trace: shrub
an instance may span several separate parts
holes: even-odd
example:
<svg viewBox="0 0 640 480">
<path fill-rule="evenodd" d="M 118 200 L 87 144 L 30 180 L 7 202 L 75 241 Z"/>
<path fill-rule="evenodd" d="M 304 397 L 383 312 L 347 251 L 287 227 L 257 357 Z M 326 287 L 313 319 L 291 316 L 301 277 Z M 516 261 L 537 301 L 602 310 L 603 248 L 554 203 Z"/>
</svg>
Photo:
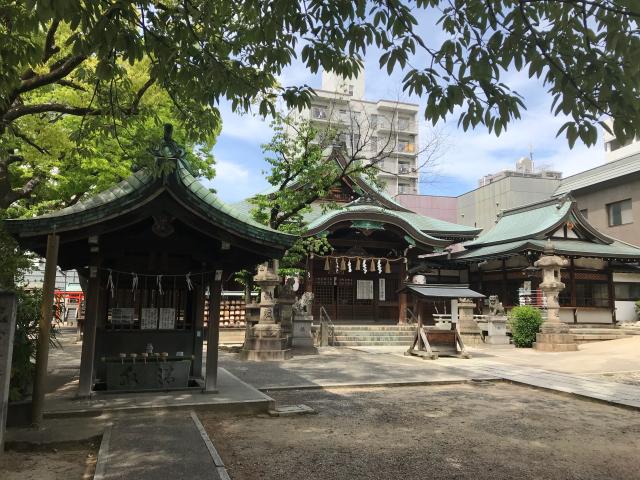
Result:
<svg viewBox="0 0 640 480">
<path fill-rule="evenodd" d="M 640 300 L 637 300 L 635 303 L 635 307 L 636 315 L 640 321 Z"/>
<path fill-rule="evenodd" d="M 536 308 L 529 306 L 517 306 L 510 311 L 509 318 L 509 322 L 511 329 L 513 341 L 516 347 L 531 347 L 536 338 L 536 333 L 538 333 L 543 322 L 541 312 Z"/>
<path fill-rule="evenodd" d="M 42 293 L 39 289 L 29 292 L 19 289 L 15 292 L 17 299 L 17 307 L 16 324 L 11 369 L 9 400 L 14 401 L 20 400 L 31 395 L 35 363 L 38 333 L 38 326 L 40 314 L 40 306 L 42 298 Z M 50 347 L 58 347 L 55 330 L 52 325 L 50 337 Z"/>
</svg>

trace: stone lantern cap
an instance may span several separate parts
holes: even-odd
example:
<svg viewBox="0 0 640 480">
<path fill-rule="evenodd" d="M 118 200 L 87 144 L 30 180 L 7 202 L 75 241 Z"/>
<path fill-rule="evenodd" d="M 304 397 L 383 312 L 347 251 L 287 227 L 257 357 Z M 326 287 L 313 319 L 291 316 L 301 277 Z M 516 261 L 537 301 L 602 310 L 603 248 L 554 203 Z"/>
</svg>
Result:
<svg viewBox="0 0 640 480">
<path fill-rule="evenodd" d="M 544 255 L 540 259 L 535 262 L 534 265 L 541 268 L 560 268 L 565 267 L 569 265 L 569 261 L 562 257 L 555 255 L 555 251 L 552 243 L 549 240 L 545 246 Z"/>
</svg>

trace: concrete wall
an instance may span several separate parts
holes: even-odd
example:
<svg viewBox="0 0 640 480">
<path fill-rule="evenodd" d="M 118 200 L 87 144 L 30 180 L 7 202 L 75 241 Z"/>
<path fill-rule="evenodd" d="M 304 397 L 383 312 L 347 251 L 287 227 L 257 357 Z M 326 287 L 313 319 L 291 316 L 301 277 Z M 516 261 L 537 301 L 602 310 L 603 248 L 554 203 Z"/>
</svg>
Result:
<svg viewBox="0 0 640 480">
<path fill-rule="evenodd" d="M 636 245 L 640 245 L 640 177 L 629 181 L 612 183 L 606 186 L 600 184 L 595 187 L 574 192 L 573 195 L 577 201 L 578 207 L 582 210 L 586 209 L 589 223 L 603 233 L 614 238 Z M 609 226 L 606 204 L 631 198 L 632 202 L 632 210 L 633 222 L 625 225 Z"/>
<path fill-rule="evenodd" d="M 557 179 L 528 177 L 508 176 L 466 193 L 458 197 L 458 210 L 456 223 L 477 227 L 487 230 L 494 226 L 500 211 L 513 208 L 547 199 L 551 196 L 561 182 Z"/>
<path fill-rule="evenodd" d="M 411 195 L 401 194 L 396 197 L 397 201 L 406 207 L 419 214 L 446 221 L 456 223 L 457 221 L 457 198 L 444 196 L 418 195 Z"/>
</svg>

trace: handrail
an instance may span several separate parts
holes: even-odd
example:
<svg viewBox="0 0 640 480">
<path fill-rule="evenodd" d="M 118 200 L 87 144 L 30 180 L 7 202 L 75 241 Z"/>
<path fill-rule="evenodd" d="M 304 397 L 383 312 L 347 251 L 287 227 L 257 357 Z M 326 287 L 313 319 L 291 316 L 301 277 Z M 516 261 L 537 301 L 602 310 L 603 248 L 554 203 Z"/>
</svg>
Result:
<svg viewBox="0 0 640 480">
<path fill-rule="evenodd" d="M 335 326 L 333 323 L 331 318 L 323 305 L 320 305 L 320 311 L 319 309 L 320 316 L 320 320 L 321 326 L 323 322 L 327 324 L 328 332 L 328 342 L 330 346 L 333 346 L 335 342 Z M 324 321 L 323 319 L 324 316 Z"/>
</svg>

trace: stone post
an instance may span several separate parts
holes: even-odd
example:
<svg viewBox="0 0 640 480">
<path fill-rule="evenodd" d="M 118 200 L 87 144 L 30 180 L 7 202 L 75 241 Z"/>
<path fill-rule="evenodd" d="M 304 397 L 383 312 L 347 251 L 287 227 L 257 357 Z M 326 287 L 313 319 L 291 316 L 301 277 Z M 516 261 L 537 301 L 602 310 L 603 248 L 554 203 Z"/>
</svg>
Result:
<svg viewBox="0 0 640 480">
<path fill-rule="evenodd" d="M 536 335 L 535 349 L 541 351 L 577 351 L 578 347 L 573 335 L 569 333 L 569 327 L 560 320 L 558 294 L 565 288 L 565 284 L 561 281 L 561 268 L 567 266 L 569 262 L 565 259 L 555 254 L 553 247 L 550 240 L 545 247 L 544 254 L 539 260 L 535 262 L 535 266 L 542 269 L 543 279 L 540 288 L 546 299 L 547 307 L 547 318 L 541 327 L 541 332 Z"/>
<path fill-rule="evenodd" d="M 293 326 L 292 347 L 301 348 L 318 352 L 314 345 L 314 341 L 312 331 L 312 324 L 313 320 L 312 307 L 314 296 L 312 292 L 305 292 L 297 302 L 293 305 Z"/>
<path fill-rule="evenodd" d="M 480 329 L 473 317 L 473 312 L 475 308 L 475 305 L 473 301 L 467 298 L 459 298 L 457 308 L 458 312 L 457 327 L 461 337 L 466 345 L 478 345 L 483 343 Z"/>
<path fill-rule="evenodd" d="M 259 266 L 257 275 L 253 277 L 254 281 L 261 288 L 260 309 L 260 315 L 258 323 L 247 330 L 247 335 L 243 349 L 240 357 L 245 360 L 267 361 L 274 360 L 284 360 L 291 357 L 291 352 L 286 347 L 286 338 L 282 337 L 280 324 L 276 323 L 275 310 L 275 288 L 280 282 L 280 278 L 274 270 L 265 263 Z"/>
<path fill-rule="evenodd" d="M 0 291 L 0 458 L 4 450 L 4 438 L 8 407 L 8 401 L 13 348 L 16 319 L 16 299 L 13 293 Z"/>
</svg>

